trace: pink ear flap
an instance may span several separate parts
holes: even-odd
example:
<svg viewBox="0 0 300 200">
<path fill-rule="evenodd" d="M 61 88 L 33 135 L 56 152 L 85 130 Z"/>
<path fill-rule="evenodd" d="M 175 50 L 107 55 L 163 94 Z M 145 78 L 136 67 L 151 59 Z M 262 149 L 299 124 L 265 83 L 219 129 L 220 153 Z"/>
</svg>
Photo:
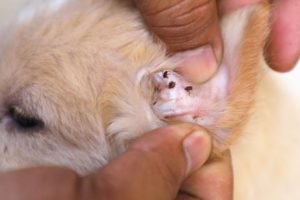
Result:
<svg viewBox="0 0 300 200">
<path fill-rule="evenodd" d="M 215 151 L 217 153 L 226 150 L 242 130 L 243 127 L 246 122 L 255 99 L 256 86 L 262 73 L 262 69 L 263 59 L 262 60 L 263 49 L 268 31 L 268 8 L 262 5 L 257 5 L 243 8 L 224 17 L 221 24 L 222 28 L 224 43 L 224 56 L 221 66 L 217 68 L 216 60 L 211 48 L 207 46 L 193 50 L 181 53 L 175 56 L 177 65 L 174 71 L 170 70 L 159 71 L 154 73 L 153 80 L 155 90 L 152 101 L 152 108 L 155 114 L 162 120 L 168 122 L 182 121 L 196 123 L 204 127 L 210 131 L 214 139 Z M 201 83 L 196 83 L 189 80 L 189 78 L 194 80 L 198 78 Z M 207 80 L 213 73 L 214 75 L 211 79 Z"/>
</svg>

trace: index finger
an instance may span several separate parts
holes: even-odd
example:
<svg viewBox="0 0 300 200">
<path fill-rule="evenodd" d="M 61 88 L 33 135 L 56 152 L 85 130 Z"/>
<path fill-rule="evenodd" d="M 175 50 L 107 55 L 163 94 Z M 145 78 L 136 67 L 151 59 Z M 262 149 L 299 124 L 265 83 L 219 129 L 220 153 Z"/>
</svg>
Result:
<svg viewBox="0 0 300 200">
<path fill-rule="evenodd" d="M 222 45 L 216 2 L 215 0 L 173 0 L 169 1 L 153 0 L 135 0 L 137 6 L 140 10 L 149 29 L 153 31 L 160 39 L 166 43 L 167 47 L 170 52 L 177 52 L 196 48 L 205 45 L 210 44 L 213 48 L 217 58 L 220 59 L 222 52 Z"/>
<path fill-rule="evenodd" d="M 120 199 L 127 200 L 139 199 L 148 200 L 157 199 L 174 200 L 182 181 L 188 176 L 202 166 L 204 162 L 208 159 L 211 149 L 211 141 L 209 136 L 205 130 L 193 124 L 179 124 L 157 129 L 149 132 L 129 146 L 128 150 L 123 154 L 103 167 L 96 175 L 90 177 L 89 182 L 97 182 L 97 193 L 101 194 L 103 199 Z M 186 153 L 187 143 L 196 148 L 191 151 L 193 153 Z"/>
<path fill-rule="evenodd" d="M 185 192 L 175 200 L 188 200 L 192 195 L 195 199 L 208 200 L 215 200 L 219 199 L 226 200 L 231 200 L 233 197 L 233 176 L 231 160 L 230 152 L 228 151 L 220 158 L 214 159 L 210 161 L 203 166 L 197 171 L 188 178 L 187 178 L 180 189 Z"/>
<path fill-rule="evenodd" d="M 267 49 L 266 55 L 268 63 L 273 69 L 283 72 L 291 70 L 297 62 L 300 56 L 300 14 L 299 10 L 300 8 L 300 4 L 299 0 L 278 0 L 274 1 L 274 5 L 271 22 L 272 27 L 270 37 L 269 45 Z"/>
</svg>

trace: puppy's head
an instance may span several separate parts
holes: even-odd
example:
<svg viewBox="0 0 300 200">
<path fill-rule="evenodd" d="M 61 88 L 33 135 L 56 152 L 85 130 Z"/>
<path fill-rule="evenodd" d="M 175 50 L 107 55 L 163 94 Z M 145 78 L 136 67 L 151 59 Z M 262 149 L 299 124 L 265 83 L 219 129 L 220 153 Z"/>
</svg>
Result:
<svg viewBox="0 0 300 200">
<path fill-rule="evenodd" d="M 248 8 L 224 17 L 222 24 L 225 49 L 224 61 L 217 75 L 205 84 L 192 86 L 195 90 L 192 97 L 201 103 L 200 109 L 194 110 L 184 103 L 184 109 L 189 108 L 188 113 L 171 113 L 172 117 L 166 114 L 165 105 L 178 106 L 172 103 L 172 98 L 162 98 L 164 92 L 170 94 L 180 92 L 182 88 L 171 91 L 161 87 L 162 81 L 157 84 L 156 80 L 167 71 L 170 76 L 179 80 L 185 90 L 188 83 L 179 75 L 173 71 L 177 62 L 164 56 L 165 52 L 163 46 L 154 42 L 141 21 L 139 16 L 132 7 L 112 1 L 70 1 L 70 3 L 51 11 L 43 10 L 28 19 L 8 29 L 9 33 L 1 47 L 0 67 L 0 170 L 48 164 L 61 165 L 70 167 L 82 174 L 93 171 L 117 154 L 123 151 L 126 145 L 146 131 L 166 124 L 181 121 L 195 122 L 205 127 L 213 133 L 216 148 L 220 151 L 226 149 L 245 122 L 254 99 L 255 86 L 258 81 L 263 44 L 266 36 L 268 10 L 262 6 Z"/>
</svg>

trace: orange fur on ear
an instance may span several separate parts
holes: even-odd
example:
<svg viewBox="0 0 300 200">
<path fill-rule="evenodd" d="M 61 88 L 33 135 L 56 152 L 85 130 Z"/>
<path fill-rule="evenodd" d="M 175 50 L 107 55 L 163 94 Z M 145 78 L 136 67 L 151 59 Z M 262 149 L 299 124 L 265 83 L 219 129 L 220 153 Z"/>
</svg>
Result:
<svg viewBox="0 0 300 200">
<path fill-rule="evenodd" d="M 268 3 L 263 3 L 259 6 L 257 6 L 252 10 L 242 36 L 238 50 L 236 66 L 230 66 L 231 70 L 230 75 L 233 80 L 231 83 L 226 108 L 226 114 L 216 123 L 216 127 L 219 127 L 230 130 L 230 132 L 224 143 L 220 144 L 215 143 L 215 144 L 219 152 L 227 149 L 229 145 L 233 143 L 240 134 L 247 119 L 251 113 L 251 108 L 255 101 L 255 94 L 257 89 L 257 85 L 260 80 L 264 70 L 262 69 L 263 57 L 263 51 L 269 31 L 269 21 L 270 7 Z M 237 125 L 236 122 L 240 122 Z"/>
</svg>

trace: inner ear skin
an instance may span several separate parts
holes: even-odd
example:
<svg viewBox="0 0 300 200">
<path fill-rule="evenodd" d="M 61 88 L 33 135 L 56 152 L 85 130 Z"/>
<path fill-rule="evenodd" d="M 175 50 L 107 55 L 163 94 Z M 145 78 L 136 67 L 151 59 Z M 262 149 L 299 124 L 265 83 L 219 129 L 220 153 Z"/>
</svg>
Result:
<svg viewBox="0 0 300 200">
<path fill-rule="evenodd" d="M 171 123 L 177 121 L 194 122 L 210 130 L 214 139 L 215 149 L 215 153 L 219 154 L 227 149 L 242 131 L 244 125 L 249 117 L 251 108 L 255 101 L 256 86 L 262 73 L 262 53 L 268 32 L 268 28 L 269 9 L 268 5 L 263 4 L 256 6 L 251 6 L 235 12 L 225 17 L 222 24 L 224 39 L 229 40 L 225 42 L 225 55 L 224 60 L 217 74 L 210 80 L 203 84 L 195 85 L 191 84 L 194 91 L 188 93 L 185 89 L 189 84 L 186 80 L 179 80 L 175 72 L 160 71 L 153 76 L 157 94 L 152 102 L 154 111 L 160 119 Z"/>
</svg>

